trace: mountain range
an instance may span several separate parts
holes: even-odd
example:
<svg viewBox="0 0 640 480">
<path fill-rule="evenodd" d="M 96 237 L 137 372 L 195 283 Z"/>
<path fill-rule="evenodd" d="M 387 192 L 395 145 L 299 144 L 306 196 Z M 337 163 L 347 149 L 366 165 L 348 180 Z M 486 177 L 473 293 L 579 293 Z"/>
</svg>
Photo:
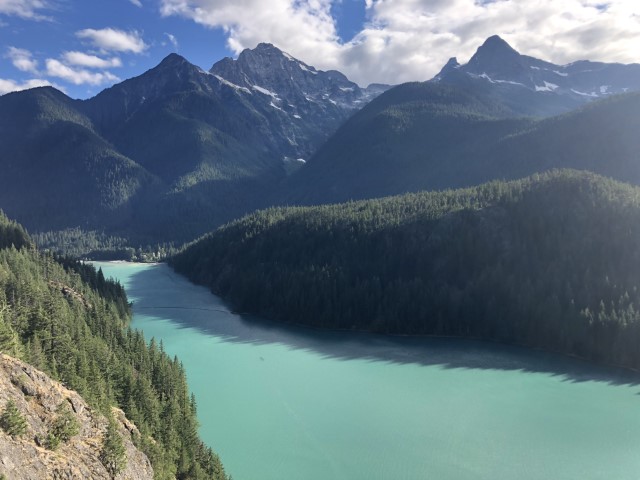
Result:
<svg viewBox="0 0 640 480">
<path fill-rule="evenodd" d="M 127 225 L 136 224 L 138 236 L 188 239 L 203 231 L 201 225 L 209 226 L 229 220 L 259 204 L 260 193 L 300 166 L 355 110 L 388 87 L 377 84 L 364 90 L 338 72 L 322 72 L 265 43 L 241 53 L 237 60 L 223 59 L 206 72 L 173 53 L 156 67 L 136 77 L 116 85 L 85 101 L 73 100 L 49 86 L 0 97 L 0 146 L 4 154 L 0 162 L 0 206 L 33 230 L 55 230 L 78 226 L 130 233 Z M 24 195 L 25 191 L 37 191 L 38 195 Z"/>
<path fill-rule="evenodd" d="M 242 52 L 237 59 L 224 58 L 205 71 L 173 53 L 151 70 L 116 85 L 87 100 L 74 100 L 49 86 L 0 96 L 0 208 L 34 232 L 59 231 L 77 227 L 123 237 L 133 246 L 167 241 L 184 242 L 257 208 L 280 204 L 322 203 L 380 196 L 429 188 L 445 188 L 476 184 L 494 178 L 511 178 L 554 167 L 584 168 L 625 180 L 638 181 L 633 152 L 638 151 L 636 107 L 639 98 L 631 92 L 640 90 L 640 66 L 582 62 L 560 66 L 519 54 L 498 36 L 489 38 L 465 66 L 453 59 L 430 81 L 395 86 L 377 85 L 362 88 L 337 71 L 320 71 L 266 43 Z"/>
</svg>

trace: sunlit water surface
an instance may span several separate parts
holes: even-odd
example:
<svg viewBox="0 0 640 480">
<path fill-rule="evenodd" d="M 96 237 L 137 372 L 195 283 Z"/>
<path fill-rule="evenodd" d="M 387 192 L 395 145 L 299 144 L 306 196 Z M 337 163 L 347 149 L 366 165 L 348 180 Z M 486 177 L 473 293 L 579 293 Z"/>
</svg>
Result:
<svg viewBox="0 0 640 480">
<path fill-rule="evenodd" d="M 287 326 L 231 313 L 227 305 L 204 288 L 193 285 L 166 266 L 119 263 L 97 263 L 106 275 L 120 280 L 134 304 L 133 326 L 162 341 L 169 355 L 178 355 L 186 367 L 190 387 L 197 397 L 202 439 L 218 453 L 235 480 L 403 480 L 510 480 L 573 479 L 640 480 L 640 377 L 620 370 L 603 368 L 556 355 L 472 341 L 449 339 L 418 339 L 319 331 Z"/>
</svg>

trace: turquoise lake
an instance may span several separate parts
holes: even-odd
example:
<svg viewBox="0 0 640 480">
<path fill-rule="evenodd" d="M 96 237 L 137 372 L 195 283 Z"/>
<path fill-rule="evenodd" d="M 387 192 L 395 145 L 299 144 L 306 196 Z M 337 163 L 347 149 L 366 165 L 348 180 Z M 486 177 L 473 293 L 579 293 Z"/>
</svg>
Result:
<svg viewBox="0 0 640 480">
<path fill-rule="evenodd" d="M 480 342 L 451 339 L 403 338 L 310 330 L 234 314 L 222 300 L 173 272 L 168 266 L 96 262 L 108 277 L 114 277 L 124 285 L 134 306 L 133 327 L 163 342 L 167 353 L 179 356 L 186 368 L 190 387 L 197 397 L 202 439 L 216 451 L 234 480 L 418 480 L 423 479 L 446 480 L 636 480 L 640 479 L 640 375 L 598 366 L 557 355 Z"/>
</svg>

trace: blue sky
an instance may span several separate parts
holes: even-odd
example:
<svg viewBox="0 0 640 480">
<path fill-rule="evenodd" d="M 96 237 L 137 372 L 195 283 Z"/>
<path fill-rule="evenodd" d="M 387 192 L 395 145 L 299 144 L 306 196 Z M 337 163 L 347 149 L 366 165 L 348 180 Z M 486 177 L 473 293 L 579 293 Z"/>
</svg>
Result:
<svg viewBox="0 0 640 480">
<path fill-rule="evenodd" d="M 521 52 L 561 64 L 581 59 L 640 63 L 640 3 L 636 0 L 489 0 L 102 0 L 0 0 L 0 93 L 51 83 L 75 98 L 86 98 L 119 81 L 139 74 L 156 65 L 173 50 L 205 70 L 223 56 L 232 56 L 263 41 L 272 43 L 307 63 L 322 69 L 339 69 L 361 85 L 373 82 L 397 83 L 431 78 L 452 55 L 465 62 L 488 35 L 499 34 Z"/>
<path fill-rule="evenodd" d="M 226 39 L 222 29 L 212 29 L 197 25 L 186 19 L 178 17 L 162 17 L 159 12 L 146 7 L 138 7 L 127 0 L 92 0 L 70 1 L 57 3 L 55 9 L 41 11 L 48 19 L 36 20 L 14 16 L 0 18 L 5 25 L 0 30 L 0 36 L 3 53 L 0 63 L 0 78 L 8 78 L 23 82 L 35 77 L 41 77 L 63 88 L 70 96 L 84 98 L 95 94 L 113 82 L 107 80 L 93 84 L 89 81 L 76 85 L 66 79 L 47 74 L 47 58 L 62 61 L 66 52 L 80 52 L 103 59 L 119 58 L 121 66 L 106 69 L 92 68 L 82 65 L 73 65 L 74 70 L 87 70 L 93 73 L 109 72 L 120 79 L 125 79 L 139 74 L 154 66 L 169 53 L 177 52 L 186 57 L 192 62 L 208 70 L 215 60 L 234 54 L 226 46 Z M 78 33 L 87 29 L 101 30 L 108 28 L 123 32 L 131 37 L 141 39 L 145 46 L 140 52 L 124 49 L 125 44 L 118 49 L 101 47 L 89 37 L 81 38 Z M 27 50 L 38 63 L 35 71 L 22 71 L 14 66 L 9 51 L 11 47 Z"/>
</svg>

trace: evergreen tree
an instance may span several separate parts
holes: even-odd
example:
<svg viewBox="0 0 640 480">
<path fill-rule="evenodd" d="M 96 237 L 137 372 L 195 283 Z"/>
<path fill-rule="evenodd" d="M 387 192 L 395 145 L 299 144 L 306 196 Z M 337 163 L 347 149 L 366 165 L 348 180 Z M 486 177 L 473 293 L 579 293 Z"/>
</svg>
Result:
<svg viewBox="0 0 640 480">
<path fill-rule="evenodd" d="M 103 441 L 102 449 L 100 455 L 100 460 L 112 478 L 115 478 L 119 473 L 123 471 L 126 466 L 127 461 L 126 454 L 122 438 L 119 433 L 115 419 L 110 415 L 107 429 Z"/>
<path fill-rule="evenodd" d="M 9 309 L 7 305 L 0 304 L 0 353 L 4 353 L 11 356 L 19 358 L 23 357 L 23 348 L 21 343 L 17 334 L 10 324 L 5 318 L 5 314 Z"/>
<path fill-rule="evenodd" d="M 13 400 L 9 400 L 7 403 L 3 412 L 0 416 L 0 427 L 9 435 L 13 437 L 17 437 L 26 433 L 28 425 L 26 420 L 21 414 Z"/>
</svg>

